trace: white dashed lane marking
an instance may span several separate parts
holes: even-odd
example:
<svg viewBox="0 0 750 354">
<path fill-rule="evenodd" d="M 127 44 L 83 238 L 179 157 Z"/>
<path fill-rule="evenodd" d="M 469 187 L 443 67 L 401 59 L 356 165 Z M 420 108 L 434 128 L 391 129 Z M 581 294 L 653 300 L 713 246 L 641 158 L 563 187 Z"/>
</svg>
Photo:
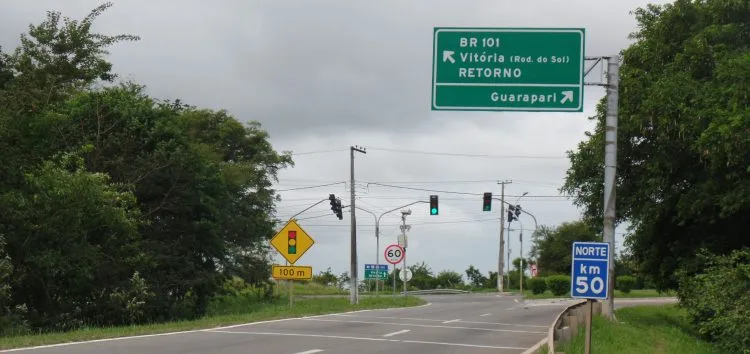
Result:
<svg viewBox="0 0 750 354">
<path fill-rule="evenodd" d="M 383 337 L 389 337 L 405 333 L 410 332 L 410 330 L 409 329 L 406 329 L 402 330 L 390 333 L 383 335 Z"/>
</svg>

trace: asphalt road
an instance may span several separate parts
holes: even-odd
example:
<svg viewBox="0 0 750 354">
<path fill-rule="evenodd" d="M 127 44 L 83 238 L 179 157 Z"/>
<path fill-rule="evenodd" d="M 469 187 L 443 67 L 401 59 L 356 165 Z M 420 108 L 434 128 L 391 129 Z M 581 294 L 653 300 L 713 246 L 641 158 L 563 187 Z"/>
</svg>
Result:
<svg viewBox="0 0 750 354">
<path fill-rule="evenodd" d="M 548 326 L 565 305 L 573 304 L 574 300 L 538 300 L 525 302 L 516 297 L 488 294 L 474 295 L 451 295 L 423 296 L 429 303 L 423 306 L 411 308 L 372 310 L 246 324 L 194 331 L 106 340 L 23 349 L 19 352 L 46 354 L 79 353 L 83 354 L 104 353 L 122 354 L 129 353 L 148 354 L 207 353 L 244 354 L 248 353 L 273 354 L 361 354 L 384 353 L 434 354 L 451 353 L 473 354 L 486 353 L 521 353 L 539 341 L 546 335 Z M 630 301 L 624 299 L 616 301 L 617 307 L 656 302 L 652 300 L 638 300 Z"/>
</svg>

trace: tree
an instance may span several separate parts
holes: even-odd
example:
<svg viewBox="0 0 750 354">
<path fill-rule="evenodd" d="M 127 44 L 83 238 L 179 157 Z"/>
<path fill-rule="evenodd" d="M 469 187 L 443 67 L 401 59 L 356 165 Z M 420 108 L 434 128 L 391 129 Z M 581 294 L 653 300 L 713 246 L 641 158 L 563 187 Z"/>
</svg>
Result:
<svg viewBox="0 0 750 354">
<path fill-rule="evenodd" d="M 553 274 L 570 274 L 571 270 L 571 255 L 572 245 L 574 241 L 601 241 L 601 235 L 597 234 L 594 228 L 590 227 L 588 222 L 581 220 L 577 221 L 564 223 L 554 228 L 543 226 L 532 236 L 532 245 L 530 253 L 536 260 L 539 270 L 539 274 L 543 276 Z M 514 266 L 518 269 L 518 265 L 514 262 Z M 525 268 L 529 265 L 526 261 Z"/>
<path fill-rule="evenodd" d="M 115 311 L 124 309 L 124 303 L 116 304 L 112 295 L 120 289 L 129 288 L 130 279 L 140 266 L 143 255 L 139 247 L 139 235 L 140 215 L 133 194 L 122 186 L 111 182 L 106 174 L 88 173 L 83 167 L 83 160 L 77 156 L 65 154 L 56 162 L 51 161 L 26 174 L 23 188 L 0 195 L 0 234 L 7 235 L 7 247 L 14 275 L 11 279 L 13 305 L 25 304 L 28 309 L 28 319 L 32 326 L 65 329 L 74 328 L 85 322 L 105 324 L 121 324 L 122 316 Z"/>
<path fill-rule="evenodd" d="M 747 24 L 750 10 L 744 2 L 680 0 L 663 6 L 650 5 L 635 11 L 639 29 L 630 36 L 635 42 L 623 52 L 623 64 L 620 69 L 617 180 L 617 222 L 628 220 L 633 226 L 631 236 L 626 240 L 641 268 L 650 273 L 660 287 L 676 287 L 674 271 L 680 267 L 694 267 L 696 250 L 703 247 L 721 254 L 748 244 L 746 215 L 750 210 L 750 181 L 747 177 L 750 163 L 750 111 L 748 107 L 750 67 L 747 40 L 750 30 Z M 598 121 L 595 130 L 573 151 L 568 153 L 571 163 L 562 190 L 575 197 L 575 203 L 583 208 L 587 217 L 601 220 L 604 121 L 607 103 L 603 99 L 592 119 Z"/>
<path fill-rule="evenodd" d="M 487 278 L 476 268 L 471 264 L 468 269 L 465 271 L 467 278 L 472 286 L 477 287 L 483 287 L 487 282 Z"/>
<path fill-rule="evenodd" d="M 348 271 L 343 271 L 338 277 L 338 288 L 343 289 L 350 285 L 351 279 L 351 278 Z"/>
<path fill-rule="evenodd" d="M 6 243 L 4 237 L 0 233 L 0 336 L 4 333 L 6 327 L 10 327 L 12 323 L 6 323 L 6 319 L 8 318 L 10 310 L 10 301 L 11 293 L 10 278 L 13 272 L 12 264 L 8 255 L 5 249 L 6 247 Z"/>
<path fill-rule="evenodd" d="M 460 274 L 454 271 L 445 270 L 440 272 L 439 272 L 435 278 L 434 283 L 435 287 L 448 288 L 457 288 L 463 286 L 463 280 Z"/>
<path fill-rule="evenodd" d="M 312 281 L 321 284 L 325 286 L 338 286 L 338 279 L 335 274 L 333 274 L 329 266 L 326 271 L 322 271 L 317 275 L 313 276 Z"/>
<path fill-rule="evenodd" d="M 13 271 L 11 282 L 11 305 L 28 305 L 27 323 L 39 328 L 71 328 L 84 324 L 119 324 L 188 318 L 202 315 L 222 281 L 235 276 L 255 285 L 267 284 L 270 273 L 267 241 L 274 233 L 274 208 L 277 197 L 271 186 L 279 170 L 293 164 L 289 155 L 276 153 L 258 122 L 242 123 L 226 111 L 198 109 L 179 102 L 161 102 L 146 95 L 143 87 L 130 82 L 98 89 L 92 86 L 98 80 L 111 81 L 115 76 L 104 56 L 107 47 L 119 41 L 139 39 L 128 35 L 108 36 L 90 31 L 94 19 L 112 4 L 106 3 L 96 8 L 80 22 L 61 17 L 58 12 L 49 12 L 46 20 L 30 29 L 12 55 L 0 53 L 0 162 L 0 235 L 4 235 Z"/>
<path fill-rule="evenodd" d="M 415 287 L 419 289 L 431 289 L 435 287 L 435 280 L 433 276 L 433 273 L 429 266 L 424 262 L 420 262 L 415 264 L 408 267 L 412 272 L 412 279 L 408 283 L 408 285 Z"/>
</svg>

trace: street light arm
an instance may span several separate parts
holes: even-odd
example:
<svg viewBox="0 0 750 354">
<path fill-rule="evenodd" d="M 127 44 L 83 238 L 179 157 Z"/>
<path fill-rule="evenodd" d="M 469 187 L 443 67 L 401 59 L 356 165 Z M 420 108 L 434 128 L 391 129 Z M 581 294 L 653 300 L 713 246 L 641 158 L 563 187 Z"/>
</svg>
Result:
<svg viewBox="0 0 750 354">
<path fill-rule="evenodd" d="M 361 210 L 370 214 L 374 217 L 375 222 L 377 223 L 377 217 L 375 213 L 371 211 L 361 207 L 357 206 L 355 206 L 355 208 Z"/>
<path fill-rule="evenodd" d="M 420 203 L 430 203 L 426 201 L 416 201 L 405 205 L 403 205 L 398 207 L 387 211 L 382 213 L 377 219 L 376 224 L 379 224 L 380 219 L 385 215 L 394 211 L 400 210 L 402 208 L 412 205 Z"/>
<path fill-rule="evenodd" d="M 538 228 L 538 224 L 536 219 L 534 215 L 530 213 L 523 209 L 521 209 L 521 212 L 528 215 L 533 219 L 535 226 L 534 232 L 536 232 Z"/>
</svg>

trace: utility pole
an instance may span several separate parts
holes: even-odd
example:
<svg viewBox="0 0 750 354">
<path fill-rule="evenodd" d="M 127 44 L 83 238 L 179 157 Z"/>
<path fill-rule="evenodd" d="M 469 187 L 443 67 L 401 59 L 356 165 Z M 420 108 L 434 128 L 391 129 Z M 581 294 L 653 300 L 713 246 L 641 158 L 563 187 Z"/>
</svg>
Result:
<svg viewBox="0 0 750 354">
<path fill-rule="evenodd" d="M 513 182 L 507 180 L 505 181 L 498 181 L 497 183 L 501 185 L 501 213 L 500 226 L 499 249 L 498 269 L 497 282 L 497 287 L 498 291 L 502 293 L 504 284 L 503 283 L 504 254 L 505 242 L 504 237 L 505 209 L 504 192 L 505 188 L 505 184 L 509 184 Z"/>
<path fill-rule="evenodd" d="M 355 184 L 354 161 L 354 153 L 355 151 L 366 154 L 365 149 L 355 146 L 350 146 L 350 195 L 351 199 L 350 204 L 351 226 L 351 250 L 350 259 L 351 257 L 350 271 L 351 275 L 350 280 L 350 304 L 358 304 L 358 299 L 357 253 L 356 236 L 356 219 L 355 212 L 356 208 L 355 203 Z"/>
<path fill-rule="evenodd" d="M 403 262 L 404 286 L 404 296 L 407 297 L 407 288 L 408 290 L 407 283 L 408 283 L 407 272 L 408 272 L 406 260 L 406 252 L 408 245 L 408 240 L 406 232 L 410 229 L 411 226 L 406 224 L 406 216 L 412 213 L 410 209 L 401 209 L 402 219 L 402 225 L 399 226 L 402 232 L 403 240 L 403 247 L 404 253 L 402 262 Z"/>
<path fill-rule="evenodd" d="M 615 271 L 614 267 L 615 239 L 614 235 L 616 214 L 615 204 L 616 196 L 617 139 L 618 117 L 619 61 L 619 57 L 615 55 L 607 59 L 608 66 L 606 87 L 607 93 L 607 105 L 605 137 L 605 161 L 603 223 L 603 240 L 608 243 L 611 250 L 609 254 L 608 289 L 609 298 L 605 300 L 602 310 L 603 314 L 611 320 L 615 320 L 614 309 L 614 287 Z"/>
</svg>

